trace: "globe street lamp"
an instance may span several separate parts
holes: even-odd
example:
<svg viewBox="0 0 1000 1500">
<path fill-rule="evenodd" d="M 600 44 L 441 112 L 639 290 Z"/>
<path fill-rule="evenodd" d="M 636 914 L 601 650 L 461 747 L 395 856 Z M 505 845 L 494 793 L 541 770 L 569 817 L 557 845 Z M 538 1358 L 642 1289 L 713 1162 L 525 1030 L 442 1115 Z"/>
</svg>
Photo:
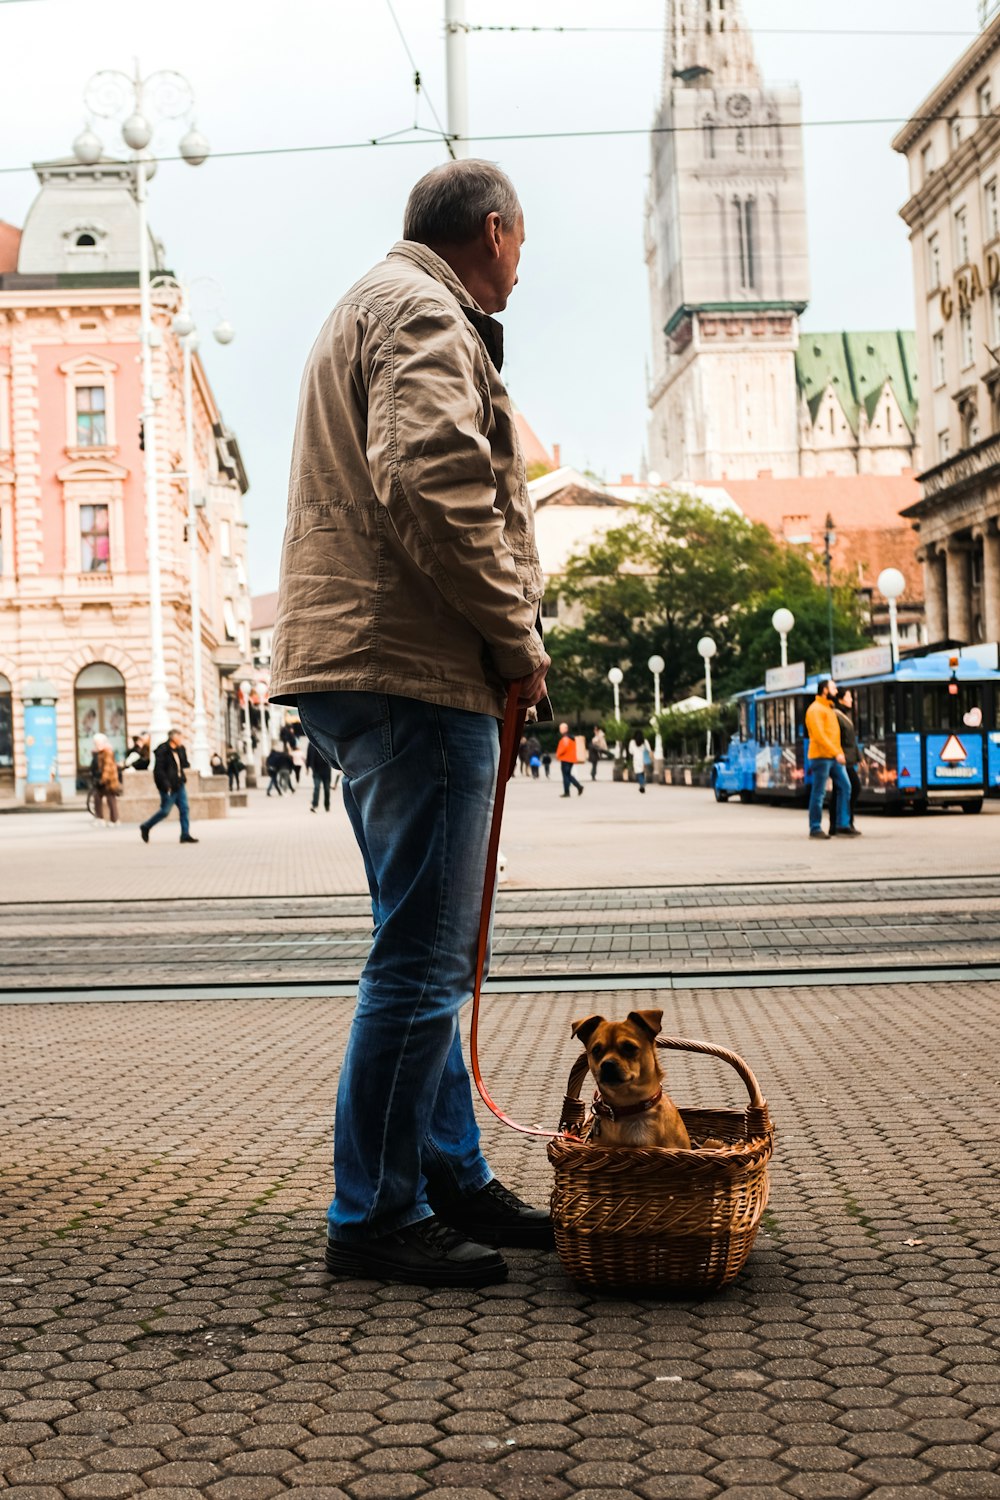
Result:
<svg viewBox="0 0 1000 1500">
<path fill-rule="evenodd" d="M 654 770 L 662 769 L 663 749 L 659 721 L 661 710 L 660 677 L 665 667 L 664 658 L 657 653 L 649 658 L 647 665 L 654 678 L 654 717 L 655 735 L 654 758 Z"/>
<path fill-rule="evenodd" d="M 704 663 L 705 673 L 706 698 L 709 706 L 713 703 L 711 671 L 711 660 L 717 652 L 717 648 L 713 639 L 708 636 L 703 636 L 698 640 L 696 648 Z M 706 759 L 711 758 L 711 728 L 706 730 Z"/>
<path fill-rule="evenodd" d="M 608 680 L 613 685 L 614 703 L 614 712 L 616 724 L 616 730 L 620 719 L 620 688 L 624 674 L 621 668 L 614 666 L 608 672 Z M 616 732 L 615 759 L 620 758 L 621 750 L 620 742 Z"/>
<path fill-rule="evenodd" d="M 150 239 L 147 220 L 147 185 L 157 169 L 155 159 L 148 152 L 157 119 L 187 118 L 190 125 L 178 144 L 179 154 L 192 166 L 200 165 L 209 156 L 209 144 L 190 121 L 195 96 L 186 79 L 174 71 L 158 71 L 142 79 L 137 66 L 134 76 L 112 69 L 95 74 L 85 89 L 84 98 L 90 116 L 113 120 L 128 112 L 120 128 L 121 136 L 133 159 L 139 226 L 140 340 L 142 356 L 142 426 L 144 453 L 146 519 L 151 627 L 150 632 L 150 732 L 153 745 L 166 738 L 170 726 L 169 703 L 165 672 L 159 542 L 160 536 L 157 460 L 156 404 L 160 394 L 154 382 L 153 349 L 160 337 L 152 322 L 150 283 Z M 102 142 L 89 124 L 73 143 L 74 156 L 85 165 L 92 165 L 102 158 Z"/>
<path fill-rule="evenodd" d="M 181 345 L 183 361 L 183 397 L 185 440 L 185 467 L 187 491 L 187 514 L 192 632 L 193 732 L 192 766 L 206 777 L 212 773 L 203 688 L 200 583 L 200 553 L 198 529 L 198 510 L 204 506 L 206 500 L 195 489 L 195 468 L 192 359 L 200 343 L 190 305 L 191 287 L 169 277 L 159 277 L 153 284 L 153 292 L 158 301 L 165 298 L 177 308 L 171 326 Z M 228 344 L 235 335 L 231 325 L 223 321 L 213 329 L 217 342 Z"/>
<path fill-rule="evenodd" d="M 773 627 L 780 637 L 781 663 L 782 668 L 787 666 L 787 638 L 795 623 L 795 618 L 791 610 L 785 607 L 779 607 L 772 615 L 771 622 Z"/>
<path fill-rule="evenodd" d="M 905 579 L 900 570 L 890 567 L 881 571 L 877 580 L 877 587 L 879 591 L 888 602 L 889 612 L 891 657 L 893 668 L 899 663 L 899 644 L 897 614 L 897 600 L 905 590 Z"/>
<path fill-rule="evenodd" d="M 833 601 L 832 590 L 832 551 L 837 539 L 832 515 L 828 513 L 825 521 L 824 540 L 824 555 L 826 578 L 828 626 L 828 644 L 831 669 L 834 649 Z"/>
</svg>

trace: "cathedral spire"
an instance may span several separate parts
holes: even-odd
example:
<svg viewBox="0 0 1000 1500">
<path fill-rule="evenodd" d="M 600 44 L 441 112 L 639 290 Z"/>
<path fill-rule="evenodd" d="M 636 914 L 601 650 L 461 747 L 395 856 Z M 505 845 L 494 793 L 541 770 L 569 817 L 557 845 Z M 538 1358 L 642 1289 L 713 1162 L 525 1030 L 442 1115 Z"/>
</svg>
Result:
<svg viewBox="0 0 1000 1500">
<path fill-rule="evenodd" d="M 744 21 L 740 0 L 667 0 L 663 88 L 664 97 L 679 83 L 759 87 L 760 78 L 754 54 L 752 39 Z"/>
</svg>

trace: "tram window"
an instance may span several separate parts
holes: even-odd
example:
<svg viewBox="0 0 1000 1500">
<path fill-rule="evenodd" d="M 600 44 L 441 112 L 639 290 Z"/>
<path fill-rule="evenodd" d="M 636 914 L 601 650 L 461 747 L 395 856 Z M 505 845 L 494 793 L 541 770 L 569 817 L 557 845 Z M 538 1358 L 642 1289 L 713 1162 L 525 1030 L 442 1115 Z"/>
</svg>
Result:
<svg viewBox="0 0 1000 1500">
<path fill-rule="evenodd" d="M 870 728 L 870 689 L 866 687 L 860 687 L 855 694 L 858 733 L 860 738 L 864 741 L 871 739 Z"/>
<path fill-rule="evenodd" d="M 899 698 L 900 710 L 897 728 L 899 732 L 906 733 L 916 732 L 916 697 L 915 690 L 912 684 L 902 684 L 899 689 Z"/>
<path fill-rule="evenodd" d="M 983 690 L 981 684 L 960 684 L 958 694 L 950 694 L 945 685 L 936 685 L 925 689 L 923 696 L 923 728 L 924 732 L 957 731 L 964 727 L 964 716 L 974 707 L 983 707 Z"/>
<path fill-rule="evenodd" d="M 747 700 L 741 700 L 739 706 L 739 739 L 744 742 L 750 738 L 749 731 L 749 705 Z"/>
<path fill-rule="evenodd" d="M 897 691 L 895 683 L 887 683 L 880 689 L 885 709 L 885 735 L 896 733 L 897 726 L 896 717 Z"/>
<path fill-rule="evenodd" d="M 870 714 L 870 738 L 875 741 L 884 740 L 886 719 L 885 712 L 885 694 L 883 686 L 879 685 L 869 688 Z"/>
</svg>

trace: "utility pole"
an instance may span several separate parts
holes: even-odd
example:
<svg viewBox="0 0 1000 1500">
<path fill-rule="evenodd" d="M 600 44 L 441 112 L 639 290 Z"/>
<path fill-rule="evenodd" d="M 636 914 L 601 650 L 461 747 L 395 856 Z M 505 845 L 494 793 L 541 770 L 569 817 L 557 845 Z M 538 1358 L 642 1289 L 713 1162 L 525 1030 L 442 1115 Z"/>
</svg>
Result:
<svg viewBox="0 0 1000 1500">
<path fill-rule="evenodd" d="M 834 652 L 834 628 L 832 578 L 832 549 L 836 542 L 836 535 L 832 516 L 828 513 L 826 519 L 824 537 L 824 556 L 826 577 L 828 627 L 828 642 L 831 672 Z"/>
<path fill-rule="evenodd" d="M 445 20 L 447 95 L 447 125 L 454 157 L 458 159 L 468 158 L 468 96 L 466 54 L 467 36 L 465 21 L 465 0 L 445 0 Z"/>
</svg>

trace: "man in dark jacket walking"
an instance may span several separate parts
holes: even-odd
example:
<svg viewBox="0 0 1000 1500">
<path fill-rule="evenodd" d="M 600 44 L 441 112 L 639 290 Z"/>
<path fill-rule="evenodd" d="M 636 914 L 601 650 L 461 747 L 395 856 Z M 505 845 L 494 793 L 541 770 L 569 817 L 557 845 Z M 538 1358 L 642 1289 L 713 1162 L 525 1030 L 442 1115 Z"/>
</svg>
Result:
<svg viewBox="0 0 1000 1500">
<path fill-rule="evenodd" d="M 848 827 L 855 832 L 854 817 L 861 787 L 858 769 L 859 755 L 856 730 L 853 719 L 853 694 L 851 688 L 845 688 L 840 691 L 839 699 L 834 708 L 840 727 L 841 743 L 845 761 L 845 767 L 851 788 Z M 837 817 L 839 790 L 837 782 L 834 778 L 831 783 L 830 819 L 829 832 L 831 837 L 844 831 L 837 826 Z"/>
<path fill-rule="evenodd" d="M 306 767 L 313 775 L 313 792 L 311 811 L 316 812 L 322 791 L 326 812 L 330 810 L 332 770 L 329 763 L 312 742 L 308 740 L 306 756 Z M 334 785 L 339 784 L 339 771 Z"/>
<path fill-rule="evenodd" d="M 165 742 L 158 746 L 154 753 L 153 775 L 155 784 L 161 798 L 161 808 L 150 818 L 140 825 L 140 833 L 144 843 L 148 843 L 150 830 L 159 822 L 167 817 L 174 806 L 178 809 L 181 829 L 180 842 L 193 844 L 199 841 L 190 834 L 189 813 L 185 772 L 190 767 L 183 744 L 182 731 L 171 729 Z"/>
</svg>

